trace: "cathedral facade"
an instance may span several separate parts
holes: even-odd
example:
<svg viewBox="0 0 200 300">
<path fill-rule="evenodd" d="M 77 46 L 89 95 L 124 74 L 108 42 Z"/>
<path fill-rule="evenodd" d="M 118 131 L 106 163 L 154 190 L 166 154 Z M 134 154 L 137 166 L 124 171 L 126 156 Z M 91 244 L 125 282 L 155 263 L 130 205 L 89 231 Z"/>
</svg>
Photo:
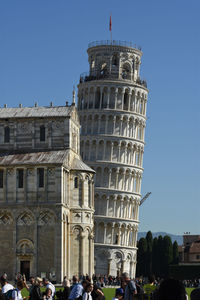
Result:
<svg viewBox="0 0 200 300">
<path fill-rule="evenodd" d="M 128 272 L 131 277 L 135 277 L 137 246 L 137 235 L 139 220 L 139 208 L 141 196 L 141 184 L 143 169 L 144 136 L 146 120 L 146 109 L 148 92 L 146 82 L 140 78 L 141 50 L 133 46 L 129 43 L 117 41 L 102 41 L 89 44 L 88 50 L 89 72 L 81 75 L 78 87 L 78 108 L 81 126 L 81 154 L 85 162 L 96 172 L 95 185 L 95 273 L 119 275 L 123 272 Z"/>
<path fill-rule="evenodd" d="M 94 271 L 94 244 L 93 240 L 94 188 L 93 180 L 94 171 L 83 162 L 80 156 L 80 138 L 79 134 L 80 126 L 76 108 L 74 103 L 70 106 L 62 106 L 36 107 L 0 108 L 0 254 L 0 262 L 1 270 L 7 273 L 9 278 L 13 278 L 14 274 L 18 272 L 25 273 L 27 277 L 38 275 L 60 282 L 65 274 L 70 278 L 74 274 L 83 274 L 87 273 L 91 276 Z"/>
</svg>

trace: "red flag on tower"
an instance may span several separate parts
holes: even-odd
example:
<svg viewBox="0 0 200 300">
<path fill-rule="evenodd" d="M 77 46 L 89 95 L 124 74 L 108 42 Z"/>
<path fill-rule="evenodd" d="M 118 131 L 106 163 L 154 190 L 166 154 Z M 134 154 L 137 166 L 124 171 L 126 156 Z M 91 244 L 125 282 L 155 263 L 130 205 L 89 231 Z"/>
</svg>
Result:
<svg viewBox="0 0 200 300">
<path fill-rule="evenodd" d="M 109 29 L 111 32 L 112 30 L 112 23 L 111 14 L 110 16 Z"/>
</svg>

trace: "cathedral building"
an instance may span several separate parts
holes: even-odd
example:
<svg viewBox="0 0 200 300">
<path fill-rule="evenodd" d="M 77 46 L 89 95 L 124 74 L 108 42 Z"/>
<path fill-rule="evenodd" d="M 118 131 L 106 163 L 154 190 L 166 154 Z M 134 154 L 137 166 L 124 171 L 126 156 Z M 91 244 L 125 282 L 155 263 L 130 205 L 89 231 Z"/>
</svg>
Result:
<svg viewBox="0 0 200 300">
<path fill-rule="evenodd" d="M 144 136 L 146 120 L 146 110 L 148 91 L 146 82 L 140 78 L 141 50 L 129 43 L 117 41 L 101 41 L 89 44 L 88 50 L 89 72 L 81 75 L 78 87 L 78 110 L 82 127 L 81 132 L 81 154 L 84 161 L 96 171 L 95 187 L 95 273 L 102 274 L 120 275 L 124 271 L 128 272 L 131 277 L 135 277 L 137 246 L 136 247 L 139 218 L 139 208 L 141 196 L 141 184 L 143 169 Z"/>
<path fill-rule="evenodd" d="M 7 108 L 0 108 L 0 255 L 0 262 L 1 270 L 7 273 L 9 278 L 13 278 L 14 274 L 18 272 L 25 273 L 27 278 L 31 275 L 47 276 L 52 280 L 60 282 L 65 274 L 71 278 L 73 274 L 94 274 L 94 244 L 93 240 L 94 188 L 93 179 L 94 171 L 83 162 L 80 155 L 80 138 L 79 133 L 80 127 L 78 114 L 73 100 L 72 106 L 55 106 L 51 103 L 50 107 L 31 107 Z"/>
</svg>

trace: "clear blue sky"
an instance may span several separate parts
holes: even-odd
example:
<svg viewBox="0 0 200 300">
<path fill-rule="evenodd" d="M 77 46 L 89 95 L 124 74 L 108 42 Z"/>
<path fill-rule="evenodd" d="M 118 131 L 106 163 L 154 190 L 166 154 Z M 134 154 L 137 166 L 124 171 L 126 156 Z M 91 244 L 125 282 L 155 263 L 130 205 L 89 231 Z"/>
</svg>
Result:
<svg viewBox="0 0 200 300">
<path fill-rule="evenodd" d="M 144 174 L 142 188 L 142 193 L 152 192 L 151 196 L 140 208 L 140 231 L 163 231 L 176 234 L 181 234 L 186 231 L 193 233 L 200 233 L 200 157 L 200 94 L 199 90 L 200 84 L 200 0 L 153 0 L 133 1 L 103 0 L 99 1 L 35 0 L 0 0 L 0 105 L 7 103 L 9 107 L 16 106 L 21 102 L 25 106 L 32 106 L 36 100 L 41 105 L 47 105 L 52 101 L 57 105 L 63 105 L 67 99 L 71 101 L 73 85 L 77 85 L 80 73 L 88 70 L 87 54 L 86 52 L 88 43 L 95 40 L 109 39 L 109 16 L 112 11 L 113 39 L 131 41 L 141 46 L 143 51 L 142 67 L 141 74 L 147 81 L 150 92 L 147 112 L 146 143 L 144 158 Z"/>
</svg>

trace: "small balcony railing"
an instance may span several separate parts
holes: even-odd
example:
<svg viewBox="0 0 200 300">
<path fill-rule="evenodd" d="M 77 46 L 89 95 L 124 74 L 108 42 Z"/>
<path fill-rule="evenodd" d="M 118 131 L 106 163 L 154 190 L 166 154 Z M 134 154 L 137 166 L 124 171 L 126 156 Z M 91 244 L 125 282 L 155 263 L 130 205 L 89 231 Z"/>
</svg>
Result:
<svg viewBox="0 0 200 300">
<path fill-rule="evenodd" d="M 94 80 L 109 79 L 118 79 L 118 74 L 114 74 L 104 73 L 103 74 L 99 73 L 93 73 L 85 72 L 80 75 L 80 83 Z"/>
<path fill-rule="evenodd" d="M 88 48 L 99 46 L 109 45 L 110 46 L 118 46 L 129 47 L 137 49 L 141 51 L 141 47 L 139 46 L 135 46 L 137 45 L 132 43 L 132 42 L 116 40 L 103 40 L 99 41 L 94 41 L 88 44 Z"/>
<path fill-rule="evenodd" d="M 80 75 L 80 79 L 79 83 L 81 83 L 96 80 L 113 79 L 120 79 L 118 75 L 119 74 L 112 74 L 106 73 L 100 74 L 102 73 L 98 73 L 92 72 L 94 73 L 85 72 Z M 147 83 L 146 81 L 141 79 L 138 77 L 136 81 L 136 84 L 138 84 L 147 88 Z M 130 76 L 127 76 L 127 78 L 121 78 L 121 80 L 125 80 L 129 81 L 131 80 Z"/>
</svg>

